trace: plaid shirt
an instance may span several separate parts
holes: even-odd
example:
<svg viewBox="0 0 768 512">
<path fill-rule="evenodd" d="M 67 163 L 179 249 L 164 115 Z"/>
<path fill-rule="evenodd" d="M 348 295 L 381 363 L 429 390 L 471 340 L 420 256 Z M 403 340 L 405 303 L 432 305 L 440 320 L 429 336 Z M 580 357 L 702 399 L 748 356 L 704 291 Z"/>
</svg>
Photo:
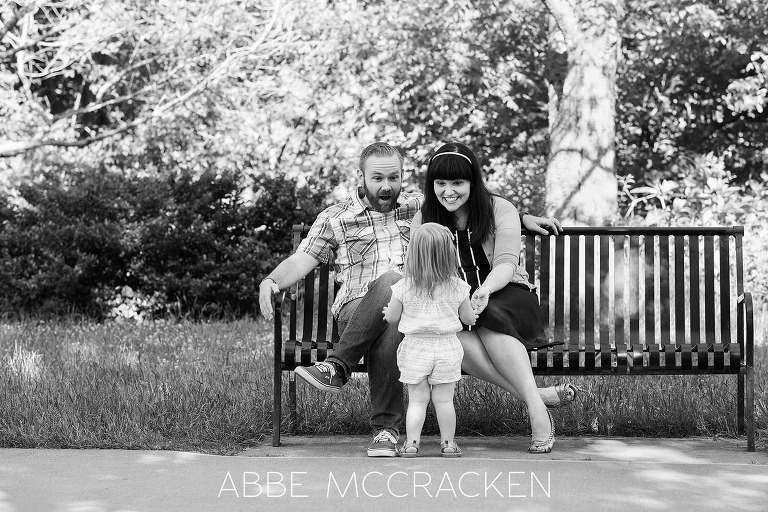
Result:
<svg viewBox="0 0 768 512">
<path fill-rule="evenodd" d="M 364 204 L 358 194 L 353 194 L 349 199 L 326 209 L 318 215 L 307 236 L 296 250 L 309 254 L 322 263 L 332 264 L 340 287 L 332 307 L 332 313 L 337 317 L 342 307 L 348 302 L 366 294 L 370 283 L 389 270 L 402 271 L 406 249 L 410 239 L 411 220 L 421 207 L 423 196 L 402 194 L 398 199 L 398 208 L 386 213 L 377 212 Z"/>
</svg>

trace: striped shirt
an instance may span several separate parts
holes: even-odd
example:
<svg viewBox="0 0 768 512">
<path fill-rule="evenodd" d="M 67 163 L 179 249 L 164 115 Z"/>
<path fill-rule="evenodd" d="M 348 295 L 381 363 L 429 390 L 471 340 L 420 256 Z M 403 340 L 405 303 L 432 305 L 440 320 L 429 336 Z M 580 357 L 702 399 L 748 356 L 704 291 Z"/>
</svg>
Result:
<svg viewBox="0 0 768 512">
<path fill-rule="evenodd" d="M 398 208 L 386 213 L 378 212 L 365 205 L 358 194 L 354 194 L 344 202 L 329 207 L 320 213 L 297 250 L 308 254 L 324 264 L 331 264 L 340 287 L 332 307 L 332 313 L 337 316 L 342 307 L 348 302 L 365 295 L 371 282 L 390 270 L 402 271 L 405 253 L 410 239 L 410 228 L 413 217 L 421 208 L 422 196 L 401 194 L 398 199 Z"/>
</svg>

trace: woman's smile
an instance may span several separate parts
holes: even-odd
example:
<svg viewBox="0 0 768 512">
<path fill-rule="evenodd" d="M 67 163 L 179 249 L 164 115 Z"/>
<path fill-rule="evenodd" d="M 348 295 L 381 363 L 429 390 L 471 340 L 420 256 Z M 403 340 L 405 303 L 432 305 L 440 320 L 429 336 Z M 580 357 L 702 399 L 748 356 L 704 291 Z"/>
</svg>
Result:
<svg viewBox="0 0 768 512">
<path fill-rule="evenodd" d="M 458 179 L 456 180 L 434 180 L 434 191 L 440 202 L 444 207 L 450 211 L 455 211 L 465 205 L 469 197 L 470 191 L 470 181 Z"/>
</svg>

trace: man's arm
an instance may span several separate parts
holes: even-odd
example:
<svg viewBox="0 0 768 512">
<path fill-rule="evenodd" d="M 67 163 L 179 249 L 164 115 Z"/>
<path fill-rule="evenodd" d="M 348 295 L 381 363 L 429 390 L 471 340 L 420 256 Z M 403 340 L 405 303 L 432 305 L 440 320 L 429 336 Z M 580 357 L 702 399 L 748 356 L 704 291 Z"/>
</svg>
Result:
<svg viewBox="0 0 768 512">
<path fill-rule="evenodd" d="M 272 303 L 272 296 L 282 290 L 288 288 L 305 276 L 320 263 L 315 257 L 303 252 L 296 252 L 278 265 L 261 283 L 259 289 L 259 303 L 261 314 L 268 320 L 272 320 L 274 313 Z"/>
</svg>

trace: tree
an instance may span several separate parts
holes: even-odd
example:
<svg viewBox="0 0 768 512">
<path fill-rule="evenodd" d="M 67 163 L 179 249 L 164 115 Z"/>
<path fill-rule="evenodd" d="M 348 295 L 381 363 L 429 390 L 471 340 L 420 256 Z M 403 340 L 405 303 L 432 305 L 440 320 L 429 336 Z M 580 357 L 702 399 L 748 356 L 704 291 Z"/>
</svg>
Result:
<svg viewBox="0 0 768 512">
<path fill-rule="evenodd" d="M 625 193 L 622 208 L 632 214 L 636 205 L 660 206 L 658 201 L 645 199 L 684 181 L 693 166 L 720 160 L 720 165 L 734 175 L 735 183 L 743 183 L 768 171 L 768 139 L 764 136 L 768 127 L 767 91 L 768 63 L 768 27 L 765 23 L 768 13 L 766 2 L 731 0 L 686 1 L 662 0 L 652 2 L 633 0 L 627 3 L 623 58 L 619 74 L 618 161 L 620 172 L 628 190 L 639 189 L 631 198 Z"/>
<path fill-rule="evenodd" d="M 244 67 L 255 69 L 289 34 L 278 30 L 279 9 L 277 0 L 271 7 L 253 6 L 247 1 L 197 3 L 179 0 L 133 4 L 111 0 L 35 0 L 30 2 L 10 2 L 0 9 L 0 90 L 4 93 L 0 107 L 7 119 L 0 133 L 0 158 L 9 158 L 43 147 L 82 147 L 150 124 L 165 123 L 179 113 L 195 107 L 189 100 L 206 91 Z"/>
<path fill-rule="evenodd" d="M 623 5 L 622 0 L 589 0 L 576 3 L 563 0 L 543 0 L 551 15 L 550 42 L 551 55 L 548 61 L 550 146 L 547 173 L 547 211 L 566 221 L 590 224 L 603 224 L 617 213 L 618 191 L 615 169 L 615 133 L 616 71 L 620 47 L 619 22 Z"/>
</svg>

